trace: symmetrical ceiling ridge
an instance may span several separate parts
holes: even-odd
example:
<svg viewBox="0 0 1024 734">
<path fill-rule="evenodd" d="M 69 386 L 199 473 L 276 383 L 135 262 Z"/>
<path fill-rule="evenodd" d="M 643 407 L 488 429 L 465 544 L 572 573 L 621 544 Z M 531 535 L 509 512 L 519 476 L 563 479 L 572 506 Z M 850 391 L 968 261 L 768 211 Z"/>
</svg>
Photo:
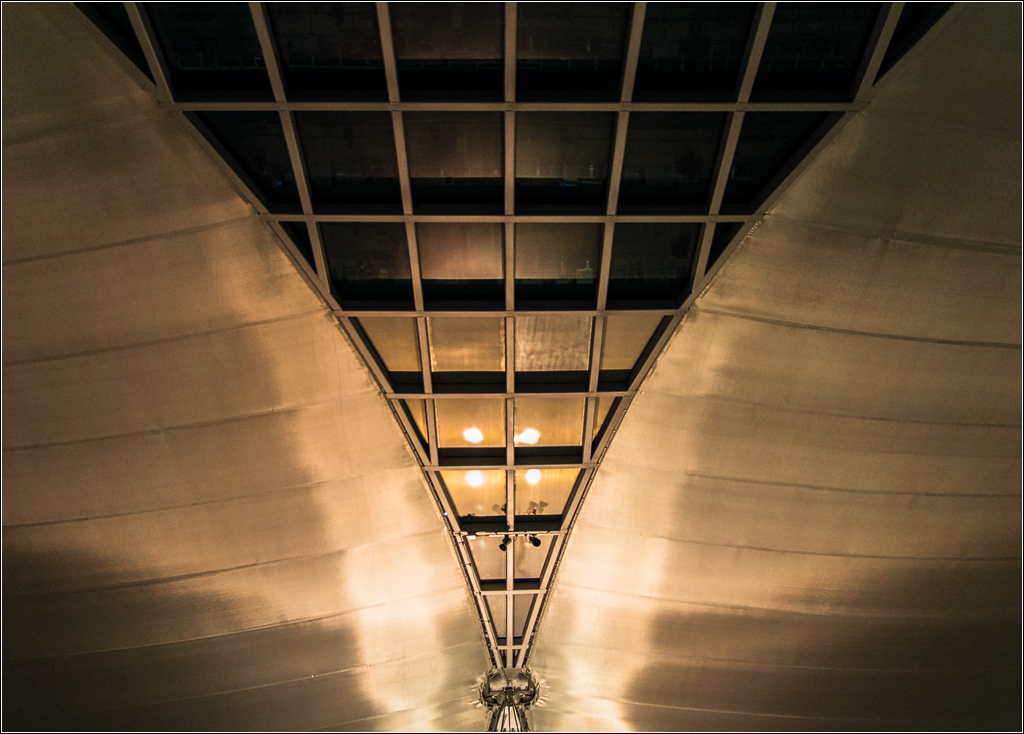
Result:
<svg viewBox="0 0 1024 734">
<path fill-rule="evenodd" d="M 699 302 L 727 260 L 810 163 L 869 102 L 916 40 L 954 15 L 935 3 L 902 27 L 906 3 L 867 4 L 825 21 L 852 50 L 834 72 L 787 86 L 773 66 L 786 64 L 786 38 L 821 29 L 787 4 L 759 3 L 726 11 L 715 21 L 685 20 L 734 26 L 734 63 L 721 89 L 690 89 L 673 77 L 664 82 L 650 52 L 658 23 L 679 23 L 668 4 L 642 2 L 599 6 L 505 3 L 475 19 L 459 9 L 456 20 L 498 39 L 496 57 L 466 55 L 425 10 L 397 3 L 352 4 L 352 26 L 374 29 L 364 43 L 380 52 L 352 73 L 379 80 L 331 90 L 330 74 L 310 82 L 296 61 L 302 40 L 292 27 L 333 12 L 253 2 L 230 18 L 175 4 L 123 3 L 129 34 L 111 32 L 121 13 L 78 4 L 135 79 L 167 110 L 190 121 L 189 132 L 269 228 L 358 354 L 406 438 L 470 590 L 492 667 L 512 672 L 529 667 L 539 625 L 577 518 L 623 418 L 681 324 L 706 315 L 858 336 L 975 347 L 1015 348 L 1020 345 L 885 334 L 757 316 Z M 615 46 L 593 64 L 553 63 L 552 49 L 573 31 L 534 52 L 534 36 L 561 16 L 592 11 L 587 32 Z M 237 33 L 256 50 L 252 68 L 189 61 L 182 37 Z M 45 444 L 7 447 L 6 451 L 156 434 L 333 404 L 334 397 L 316 403 L 271 405 L 260 413 Z M 308 308 L 301 313 L 161 339 L 160 344 L 315 316 Z M 865 558 L 871 556 L 718 544 L 742 550 Z M 68 354 L 74 358 L 143 346 L 149 342 Z M 79 254 L 74 251 L 14 260 L 12 264 Z M 5 365 L 64 359 L 58 354 Z M 239 568 L 289 562 L 282 558 Z"/>
</svg>

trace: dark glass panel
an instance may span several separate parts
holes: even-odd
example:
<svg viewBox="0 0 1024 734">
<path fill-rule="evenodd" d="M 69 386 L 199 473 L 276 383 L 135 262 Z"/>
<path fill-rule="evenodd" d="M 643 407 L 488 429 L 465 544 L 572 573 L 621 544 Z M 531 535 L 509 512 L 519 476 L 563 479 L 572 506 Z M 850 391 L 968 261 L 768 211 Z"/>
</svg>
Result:
<svg viewBox="0 0 1024 734">
<path fill-rule="evenodd" d="M 279 116 L 277 112 L 208 112 L 196 114 L 197 118 L 214 136 L 213 142 L 232 158 L 233 166 L 243 179 L 251 182 L 254 189 L 272 211 L 283 213 L 297 213 L 301 210 L 296 183 Z"/>
<path fill-rule="evenodd" d="M 405 226 L 397 223 L 323 223 L 321 228 L 333 289 L 341 302 L 350 306 L 363 302 L 373 303 L 377 307 L 412 307 L 411 271 Z"/>
<path fill-rule="evenodd" d="M 130 61 L 152 81 L 152 75 L 142 49 L 123 3 L 111 2 L 80 2 L 74 4 Z"/>
<path fill-rule="evenodd" d="M 677 307 L 689 293 L 692 270 L 699 242 L 700 225 L 688 224 L 626 223 L 615 226 L 608 291 L 608 308 L 642 308 Z"/>
<path fill-rule="evenodd" d="M 876 79 L 880 78 L 922 38 L 927 32 L 953 5 L 953 3 L 907 2 L 904 6 L 885 54 Z"/>
<path fill-rule="evenodd" d="M 750 226 L 742 223 L 718 223 L 713 236 L 708 260 L 707 267 L 709 270 L 718 260 L 735 235 L 745 226 Z"/>
<path fill-rule="evenodd" d="M 630 115 L 618 204 L 618 214 L 680 213 L 702 213 L 706 211 L 726 115 L 722 113 L 686 113 L 638 112 Z"/>
<path fill-rule="evenodd" d="M 504 18 L 504 5 L 500 3 L 390 3 L 390 13 L 402 100 L 502 100 L 504 79 L 502 51 Z"/>
<path fill-rule="evenodd" d="M 289 99 L 304 100 L 387 100 L 387 87 L 376 10 L 372 3 L 266 3 Z"/>
<path fill-rule="evenodd" d="M 503 226 L 498 223 L 417 223 L 416 228 L 424 295 L 428 308 L 500 309 L 504 307 L 504 269 Z"/>
<path fill-rule="evenodd" d="M 203 100 L 218 99 L 243 100 L 269 100 L 273 98 L 259 42 L 248 5 L 244 3 L 147 3 L 146 8 L 167 63 L 176 99 Z"/>
<path fill-rule="evenodd" d="M 877 3 L 791 3 L 777 4 L 753 89 L 752 100 L 783 99 L 845 99 L 850 97 L 858 68 L 881 5 Z"/>
<path fill-rule="evenodd" d="M 295 116 L 310 183 L 313 203 L 318 212 L 335 213 L 401 213 L 401 194 L 398 179 L 397 160 L 391 115 L 385 112 L 297 112 Z"/>
<path fill-rule="evenodd" d="M 593 112 L 567 113 L 551 112 L 517 113 L 516 120 L 516 157 L 515 184 L 516 212 L 520 214 L 604 214 L 606 210 L 607 182 L 615 113 Z"/>
<path fill-rule="evenodd" d="M 745 115 L 723 199 L 723 211 L 745 212 L 753 210 L 767 194 L 765 188 L 777 175 L 792 168 L 799 161 L 791 160 L 805 142 L 811 138 L 828 117 L 828 113 L 810 112 L 753 112 Z"/>
<path fill-rule="evenodd" d="M 503 212 L 504 191 L 502 175 L 504 154 L 502 113 L 494 112 L 458 113 L 434 112 L 411 112 L 404 115 L 404 126 L 414 206 L 418 213 L 446 213 L 499 214 Z"/>
<path fill-rule="evenodd" d="M 637 101 L 700 100 L 725 101 L 733 98 L 742 71 L 741 66 L 754 15 L 755 3 L 673 3 L 648 3 L 633 98 Z"/>
<path fill-rule="evenodd" d="M 282 228 L 291 240 L 293 244 L 313 270 L 316 271 L 315 259 L 313 254 L 312 247 L 307 224 L 304 222 L 290 222 L 284 221 L 279 223 Z"/>
<path fill-rule="evenodd" d="M 582 100 L 618 101 L 620 94 L 623 58 L 630 8 L 628 3 L 520 3 L 518 7 L 517 33 L 517 100 Z"/>
<path fill-rule="evenodd" d="M 601 244 L 601 224 L 539 224 L 527 223 L 516 225 L 515 276 L 515 295 L 518 307 L 522 308 L 524 303 L 533 304 L 576 302 L 582 305 L 591 305 L 596 298 L 596 280 Z"/>
</svg>

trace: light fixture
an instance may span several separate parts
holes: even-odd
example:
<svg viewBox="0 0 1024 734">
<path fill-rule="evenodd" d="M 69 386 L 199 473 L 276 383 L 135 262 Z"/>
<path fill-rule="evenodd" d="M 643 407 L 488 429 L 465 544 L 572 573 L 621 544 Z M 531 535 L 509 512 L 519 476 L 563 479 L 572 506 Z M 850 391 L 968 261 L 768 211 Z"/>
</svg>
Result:
<svg viewBox="0 0 1024 734">
<path fill-rule="evenodd" d="M 528 538 L 529 542 L 535 547 L 541 547 L 542 541 L 535 535 L 529 535 Z"/>
<path fill-rule="evenodd" d="M 540 482 L 542 477 L 541 472 L 539 469 L 534 468 L 527 471 L 525 478 L 528 484 L 534 485 Z"/>
<path fill-rule="evenodd" d="M 501 542 L 499 544 L 499 548 L 502 552 L 506 551 L 508 546 L 511 542 L 511 538 L 509 535 L 505 535 Z"/>
<path fill-rule="evenodd" d="M 482 431 L 476 427 L 471 427 L 463 430 L 463 436 L 466 441 L 473 444 L 478 444 L 482 442 L 484 437 Z"/>
<path fill-rule="evenodd" d="M 473 470 L 466 473 L 465 478 L 466 483 L 473 487 L 480 487 L 484 481 L 483 473 L 477 470 Z"/>
<path fill-rule="evenodd" d="M 525 428 L 520 434 L 514 435 L 514 442 L 517 444 L 521 443 L 524 444 L 532 445 L 536 444 L 540 437 L 540 432 L 533 428 Z"/>
</svg>

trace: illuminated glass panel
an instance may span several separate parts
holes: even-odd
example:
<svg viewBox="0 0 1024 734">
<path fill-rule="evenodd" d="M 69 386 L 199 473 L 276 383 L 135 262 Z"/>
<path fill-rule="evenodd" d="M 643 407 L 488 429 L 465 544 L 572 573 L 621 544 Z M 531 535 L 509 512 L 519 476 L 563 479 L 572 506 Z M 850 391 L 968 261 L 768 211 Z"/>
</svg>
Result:
<svg viewBox="0 0 1024 734">
<path fill-rule="evenodd" d="M 435 408 L 439 448 L 505 447 L 505 409 L 505 400 L 498 398 L 460 398 L 435 400 Z"/>
<path fill-rule="evenodd" d="M 507 636 L 507 600 L 505 595 L 493 595 L 485 597 L 491 616 L 492 622 L 494 623 L 496 636 L 503 638 Z M 495 544 L 498 539 L 494 539 Z"/>
<path fill-rule="evenodd" d="M 515 190 L 516 214 L 604 214 L 606 209 L 607 181 L 615 113 L 597 112 L 521 112 L 516 115 Z"/>
<path fill-rule="evenodd" d="M 412 297 L 411 270 L 407 238 L 404 225 L 397 223 L 324 223 L 320 225 L 334 292 L 343 304 L 366 302 L 377 304 L 383 302 L 390 303 L 392 307 L 411 307 Z"/>
<path fill-rule="evenodd" d="M 514 636 L 521 637 L 524 633 L 534 601 L 537 597 L 532 594 L 516 594 L 513 602 L 514 616 Z"/>
<path fill-rule="evenodd" d="M 539 547 L 533 546 L 525 536 L 517 536 L 514 541 L 515 549 L 514 567 L 515 571 L 515 578 L 539 578 L 542 573 L 545 561 L 550 550 L 552 536 L 544 535 L 535 536 L 541 542 Z"/>
<path fill-rule="evenodd" d="M 598 398 L 597 401 L 594 427 L 592 439 L 596 439 L 598 434 L 604 426 L 615 400 L 614 398 Z"/>
<path fill-rule="evenodd" d="M 518 316 L 515 321 L 515 370 L 525 372 L 548 371 L 585 371 L 589 367 L 592 317 L 566 314 L 549 316 Z"/>
<path fill-rule="evenodd" d="M 433 372 L 503 372 L 505 368 L 504 353 L 504 319 L 499 317 L 474 318 L 464 317 L 431 317 L 427 319 L 430 348 L 431 367 Z"/>
<path fill-rule="evenodd" d="M 601 249 L 601 224 L 516 224 L 515 277 L 515 294 L 517 302 L 536 303 L 574 301 L 590 305 L 596 298 L 596 281 Z"/>
<path fill-rule="evenodd" d="M 581 446 L 585 404 L 585 398 L 532 397 L 515 399 L 515 427 L 514 442 L 517 447 L 526 448 L 530 447 L 561 446 Z"/>
<path fill-rule="evenodd" d="M 350 112 L 296 112 L 295 119 L 310 181 L 313 204 L 318 213 L 366 213 L 375 214 L 402 213 L 401 196 L 398 178 L 397 159 L 391 114 L 385 112 Z"/>
<path fill-rule="evenodd" d="M 428 437 L 427 421 L 426 400 L 411 399 L 402 401 L 406 406 L 419 433 L 419 437 L 425 444 Z"/>
<path fill-rule="evenodd" d="M 496 516 L 505 514 L 506 494 L 506 472 L 502 470 L 463 470 L 458 471 L 442 471 L 440 474 L 452 500 L 455 504 L 459 516 Z"/>
<path fill-rule="evenodd" d="M 481 536 L 467 540 L 480 579 L 506 579 L 506 554 L 499 549 L 500 537 L 486 536 Z M 504 597 L 491 597 L 487 600 L 500 599 L 504 604 Z"/>
<path fill-rule="evenodd" d="M 421 368 L 415 319 L 410 317 L 366 317 L 357 320 L 370 339 L 374 348 L 381 357 L 390 372 L 420 372 Z"/>
<path fill-rule="evenodd" d="M 580 473 L 579 469 L 556 469 L 534 468 L 515 471 L 515 515 L 542 515 L 561 514 L 564 510 L 566 502 Z"/>
<path fill-rule="evenodd" d="M 499 214 L 503 212 L 504 190 L 502 177 L 504 156 L 503 147 L 503 118 L 500 112 L 451 113 L 443 112 L 408 112 L 403 117 L 414 208 L 419 213 Z"/>
<path fill-rule="evenodd" d="M 391 20 L 402 100 L 501 100 L 503 96 L 503 61 L 504 5 L 500 3 L 390 3 Z"/>
<path fill-rule="evenodd" d="M 610 314 L 606 321 L 600 369 L 629 371 L 633 369 L 642 352 L 653 336 L 663 317 L 655 314 Z"/>
<path fill-rule="evenodd" d="M 518 7 L 517 32 L 517 100 L 596 100 L 617 101 L 620 94 L 623 58 L 629 15 L 629 3 L 521 3 Z"/>
</svg>

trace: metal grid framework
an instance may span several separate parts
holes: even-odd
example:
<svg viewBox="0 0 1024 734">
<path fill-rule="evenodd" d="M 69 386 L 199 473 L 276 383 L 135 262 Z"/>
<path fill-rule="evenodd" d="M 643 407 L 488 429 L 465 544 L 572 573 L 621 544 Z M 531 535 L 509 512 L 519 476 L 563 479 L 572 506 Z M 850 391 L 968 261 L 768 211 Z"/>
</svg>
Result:
<svg viewBox="0 0 1024 734">
<path fill-rule="evenodd" d="M 188 127 L 265 221 L 274 228 L 301 274 L 336 315 L 338 323 L 372 372 L 408 439 L 461 564 L 477 608 L 493 665 L 500 668 L 526 667 L 544 607 L 569 536 L 599 465 L 633 397 L 696 297 L 704 291 L 733 250 L 811 160 L 873 96 L 878 75 L 905 3 L 882 3 L 845 102 L 751 102 L 751 94 L 776 10 L 776 3 L 757 3 L 732 100 L 722 102 L 635 102 L 633 96 L 648 3 L 631 3 L 618 102 L 523 102 L 516 99 L 517 2 L 504 4 L 504 102 L 427 102 L 402 100 L 389 3 L 375 3 L 389 100 L 380 102 L 312 102 L 290 100 L 266 5 L 248 2 L 274 98 L 264 102 L 192 102 L 175 99 L 169 68 L 145 5 L 124 3 L 153 78 L 152 82 L 121 55 L 124 67 L 168 109 L 187 115 L 204 111 L 271 111 L 279 115 L 301 203 L 301 214 L 274 214 L 200 131 Z M 519 112 L 593 111 L 614 113 L 615 121 L 604 214 L 543 216 L 515 214 L 516 123 Z M 504 123 L 503 215 L 415 214 L 403 115 L 419 111 L 501 112 Z M 592 319 L 587 389 L 542 393 L 586 399 L 581 456 L 548 456 L 541 461 L 517 454 L 513 442 L 515 399 L 539 395 L 536 386 L 517 384 L 515 345 L 517 320 L 525 316 L 568 314 Z M 401 215 L 326 214 L 315 209 L 295 115 L 303 111 L 373 111 L 389 113 L 393 124 L 402 208 Z M 702 214 L 617 215 L 630 115 L 639 112 L 718 112 L 726 115 L 708 199 Z M 415 224 L 432 222 L 461 223 L 501 223 L 504 227 L 504 311 L 430 310 L 425 307 Z M 599 224 L 602 229 L 600 260 L 597 266 L 596 306 L 572 311 L 516 309 L 515 250 L 516 224 L 539 223 Z M 334 294 L 320 224 L 331 222 L 387 222 L 404 224 L 412 273 L 413 310 L 344 309 Z M 607 307 L 615 225 L 634 223 L 689 223 L 701 227 L 687 297 L 674 308 L 614 310 Z M 743 214 L 722 214 L 722 204 L 745 116 L 753 112 L 830 112 L 825 124 L 800 147 Z M 427 317 L 504 318 L 505 388 L 485 391 L 448 385 L 436 392 L 431 368 Z M 506 402 L 505 452 L 503 460 L 445 459 L 439 447 L 434 410 L 439 401 L 470 398 L 502 399 Z M 408 392 L 395 382 L 357 319 L 378 316 L 415 319 L 423 392 Z M 659 315 L 662 321 L 625 381 L 612 390 L 598 382 L 607 317 L 626 313 Z M 506 477 L 505 517 L 460 517 L 441 477 L 441 470 L 504 470 Z M 548 537 L 548 551 L 539 578 L 515 578 L 515 543 L 507 545 L 504 580 L 481 578 L 468 540 L 477 537 L 499 539 L 507 535 Z M 516 471 L 538 467 L 575 469 L 580 472 L 561 514 L 532 517 L 515 515 Z M 312 263 L 302 256 L 281 223 L 304 222 L 312 248 Z M 404 400 L 424 400 L 427 434 L 422 442 Z M 522 635 L 515 634 L 515 599 L 524 594 L 532 599 Z M 711 254 L 717 228 L 739 224 L 720 245 L 717 259 Z M 599 398 L 614 400 L 603 426 L 595 431 Z M 487 601 L 504 605 L 504 628 L 496 628 Z"/>
</svg>

